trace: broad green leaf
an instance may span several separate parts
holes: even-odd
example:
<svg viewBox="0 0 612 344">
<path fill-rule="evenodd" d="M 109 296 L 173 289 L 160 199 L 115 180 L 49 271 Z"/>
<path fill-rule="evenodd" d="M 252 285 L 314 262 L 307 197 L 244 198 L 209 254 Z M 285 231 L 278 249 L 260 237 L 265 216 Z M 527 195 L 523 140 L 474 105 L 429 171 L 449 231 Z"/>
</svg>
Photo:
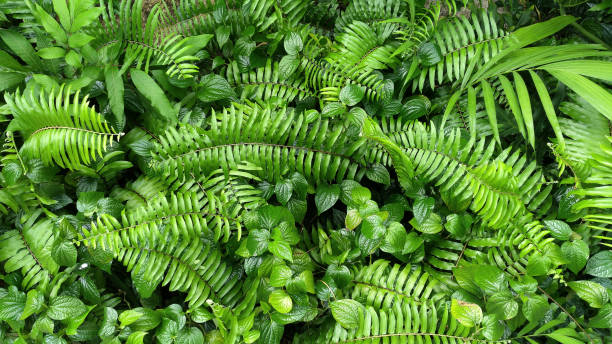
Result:
<svg viewBox="0 0 612 344">
<path fill-rule="evenodd" d="M 427 42 L 420 45 L 417 51 L 417 56 L 423 66 L 428 67 L 433 66 L 439 63 L 442 59 L 442 55 L 439 46 L 431 42 Z"/>
<path fill-rule="evenodd" d="M 10 286 L 7 293 L 0 297 L 0 320 L 6 321 L 13 320 L 19 320 L 24 312 L 27 300 L 25 293 L 21 292 L 14 286 Z"/>
<path fill-rule="evenodd" d="M 120 131 L 124 128 L 126 120 L 124 112 L 124 86 L 123 79 L 117 67 L 113 66 L 107 66 L 105 69 L 105 75 L 106 89 L 111 109 L 115 119 L 116 126 Z"/>
<path fill-rule="evenodd" d="M 524 317 L 531 322 L 538 322 L 545 316 L 549 309 L 548 301 L 546 297 L 541 295 L 530 295 L 523 298 L 523 303 L 522 310 Z"/>
<path fill-rule="evenodd" d="M 567 261 L 567 266 L 570 270 L 576 274 L 586 266 L 589 255 L 589 248 L 587 243 L 582 240 L 575 240 L 570 242 L 565 242 L 561 247 L 562 252 L 563 256 Z"/>
<path fill-rule="evenodd" d="M 574 281 L 568 282 L 568 286 L 574 290 L 580 298 L 588 302 L 591 307 L 596 308 L 601 308 L 608 302 L 609 298 L 606 288 L 598 283 L 591 281 Z"/>
<path fill-rule="evenodd" d="M 489 265 L 476 265 L 474 271 L 474 282 L 488 295 L 493 295 L 498 293 L 506 289 L 507 284 L 504 272 L 495 266 Z"/>
<path fill-rule="evenodd" d="M 274 266 L 271 273 L 270 278 L 270 285 L 274 287 L 284 287 L 287 283 L 292 277 L 293 272 L 288 266 L 279 264 Z"/>
<path fill-rule="evenodd" d="M 293 257 L 292 250 L 290 245 L 287 241 L 283 240 L 274 240 L 268 244 L 268 250 L 277 257 L 288 261 L 293 262 Z"/>
<path fill-rule="evenodd" d="M 277 289 L 272 292 L 269 296 L 268 301 L 272 307 L 280 313 L 286 313 L 290 312 L 293 307 L 293 303 L 291 297 L 283 290 Z"/>
<path fill-rule="evenodd" d="M 197 95 L 200 100 L 204 102 L 211 102 L 219 100 L 231 98 L 235 97 L 234 91 L 231 87 L 226 79 L 218 75 L 214 74 L 208 74 L 202 78 L 200 83 L 199 88 Z"/>
<path fill-rule="evenodd" d="M 348 106 L 353 106 L 359 103 L 363 98 L 365 94 L 364 90 L 360 85 L 350 84 L 343 87 L 340 92 L 339 97 L 340 101 L 344 104 Z"/>
<path fill-rule="evenodd" d="M 66 52 L 63 48 L 57 47 L 51 47 L 47 48 L 44 48 L 39 50 L 37 53 L 41 58 L 46 59 L 51 59 L 60 58 L 65 56 Z"/>
<path fill-rule="evenodd" d="M 87 309 L 83 302 L 77 298 L 70 296 L 65 296 L 61 295 L 51 299 L 49 304 L 49 308 L 47 312 L 47 316 L 54 320 L 64 320 L 70 318 L 74 318 L 79 316 L 87 311 Z"/>
<path fill-rule="evenodd" d="M 608 278 L 612 277 L 612 251 L 608 250 L 599 252 L 591 257 L 587 263 L 585 272 L 590 275 L 598 277 Z"/>
<path fill-rule="evenodd" d="M 349 299 L 342 299 L 330 303 L 330 307 L 333 318 L 343 327 L 347 329 L 354 329 L 359 327 L 362 320 L 363 316 L 365 310 L 363 305 L 355 300 Z"/>
<path fill-rule="evenodd" d="M 331 208 L 336 203 L 339 198 L 340 194 L 340 188 L 338 184 L 329 185 L 321 184 L 317 189 L 315 196 L 315 202 L 319 215 Z"/>
<path fill-rule="evenodd" d="M 366 174 L 367 178 L 375 182 L 380 183 L 386 185 L 390 185 L 390 175 L 386 167 L 379 163 L 376 163 L 366 170 Z"/>
<path fill-rule="evenodd" d="M 543 222 L 550 231 L 552 236 L 557 239 L 565 241 L 569 239 L 572 233 L 572 230 L 567 223 L 559 220 L 544 220 Z"/>
<path fill-rule="evenodd" d="M 582 76 L 564 71 L 560 70 L 546 70 L 552 75 L 586 100 L 591 105 L 602 114 L 610 120 L 612 120 L 612 94 L 607 90 L 588 79 Z"/>
<path fill-rule="evenodd" d="M 35 289 L 28 291 L 27 295 L 24 309 L 20 319 L 23 320 L 27 319 L 31 315 L 36 314 L 42 310 L 44 303 L 45 299 L 43 294 L 40 293 Z"/>
<path fill-rule="evenodd" d="M 130 74 L 133 82 L 137 89 L 151 104 L 163 118 L 171 122 L 177 122 L 177 112 L 171 105 L 164 92 L 150 76 L 146 73 L 137 69 L 131 69 Z"/>
<path fill-rule="evenodd" d="M 177 344 L 195 344 L 204 343 L 204 337 L 202 333 L 198 328 L 194 327 L 190 327 L 180 331 L 175 340 Z"/>
<path fill-rule="evenodd" d="M 487 300 L 486 308 L 488 312 L 496 315 L 497 319 L 502 320 L 508 320 L 514 318 L 518 314 L 519 306 L 513 296 L 511 292 L 507 291 L 503 291 L 494 294 L 490 296 Z"/>
<path fill-rule="evenodd" d="M 285 37 L 284 42 L 284 48 L 288 55 L 297 55 L 303 48 L 303 43 L 301 38 L 297 33 L 293 32 L 292 32 L 287 36 Z"/>
<path fill-rule="evenodd" d="M 452 316 L 464 326 L 467 327 L 473 327 L 481 323 L 483 319 L 483 313 L 480 307 L 476 304 L 470 303 L 455 299 L 452 299 L 451 306 L 451 312 Z"/>
</svg>

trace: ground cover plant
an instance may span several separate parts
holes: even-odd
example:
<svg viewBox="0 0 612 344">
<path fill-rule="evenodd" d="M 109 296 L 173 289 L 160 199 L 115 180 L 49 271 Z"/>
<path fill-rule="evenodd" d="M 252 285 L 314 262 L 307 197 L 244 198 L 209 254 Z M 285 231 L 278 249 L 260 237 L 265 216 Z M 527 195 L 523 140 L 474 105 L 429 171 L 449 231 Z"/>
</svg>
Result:
<svg viewBox="0 0 612 344">
<path fill-rule="evenodd" d="M 0 0 L 0 124 L 3 134 L 0 181 L 0 343 L 444 343 L 612 343 L 612 98 L 611 1 L 325 0 Z"/>
</svg>

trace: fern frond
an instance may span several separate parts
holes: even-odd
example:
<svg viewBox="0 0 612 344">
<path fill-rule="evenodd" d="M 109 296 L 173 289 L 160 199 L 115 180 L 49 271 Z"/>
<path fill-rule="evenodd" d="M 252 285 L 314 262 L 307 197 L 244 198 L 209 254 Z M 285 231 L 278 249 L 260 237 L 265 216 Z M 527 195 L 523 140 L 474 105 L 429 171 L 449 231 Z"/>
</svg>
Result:
<svg viewBox="0 0 612 344">
<path fill-rule="evenodd" d="M 176 75 L 180 78 L 192 78 L 194 73 L 198 72 L 198 67 L 193 64 L 198 58 L 187 53 L 191 47 L 188 38 L 181 38 L 179 34 L 171 33 L 157 36 L 156 31 L 160 23 L 160 12 L 159 5 L 154 6 L 148 16 L 146 23 L 142 23 L 142 12 L 143 0 L 122 0 L 117 18 L 111 0 L 107 7 L 101 0 L 100 4 L 103 9 L 102 19 L 104 24 L 95 34 L 96 38 L 94 45 L 102 56 L 104 62 L 113 63 L 123 54 L 123 60 L 121 74 L 131 66 L 148 71 L 151 64 L 167 66 L 166 73 L 171 77 Z"/>
<path fill-rule="evenodd" d="M 307 85 L 319 92 L 323 101 L 338 101 L 340 91 L 346 84 L 356 84 L 364 89 L 366 98 L 372 101 L 376 101 L 386 99 L 389 95 L 386 89 L 384 80 L 374 73 L 364 72 L 355 67 L 348 69 L 325 62 L 320 62 L 304 58 L 302 63 Z"/>
<path fill-rule="evenodd" d="M 477 143 L 473 140 L 463 143 L 460 130 L 445 134 L 437 129 L 433 125 L 428 129 L 419 122 L 413 122 L 407 131 L 395 134 L 383 148 L 388 152 L 401 149 L 406 158 L 413 164 L 416 174 L 426 181 L 435 181 L 441 192 L 449 193 L 455 204 L 469 204 L 472 210 L 482 216 L 483 221 L 493 228 L 498 228 L 509 222 L 513 217 L 524 212 L 523 193 L 527 190 L 521 190 L 519 184 L 527 181 L 517 178 L 510 167 L 500 160 L 491 160 L 495 147 L 494 142 L 486 143 L 484 138 Z M 377 148 L 369 149 L 367 161 L 379 161 L 387 166 L 392 163 L 389 155 L 380 152 Z"/>
<path fill-rule="evenodd" d="M 296 342 L 301 343 L 357 343 L 377 341 L 402 342 L 442 342 L 451 344 L 464 343 L 494 343 L 490 341 L 475 338 L 474 333 L 471 328 L 464 326 L 450 315 L 450 306 L 445 303 L 437 305 L 432 302 L 426 302 L 419 304 L 415 302 L 407 302 L 402 304 L 396 303 L 390 308 L 377 311 L 373 306 L 366 306 L 363 312 L 363 319 L 357 329 L 345 329 L 338 322 L 327 330 L 321 332 L 312 339 L 307 338 L 315 333 L 307 333 Z"/>
<path fill-rule="evenodd" d="M 0 262 L 4 262 L 4 271 L 9 272 L 20 270 L 23 276 L 22 286 L 28 290 L 38 285 L 46 285 L 52 276 L 57 273 L 59 267 L 55 261 L 51 258 L 51 249 L 54 239 L 54 226 L 51 220 L 43 217 L 41 219 L 42 210 L 37 210 L 21 216 L 19 220 L 16 224 L 16 229 L 10 230 L 4 233 L 0 237 Z"/>
<path fill-rule="evenodd" d="M 344 179 L 360 180 L 366 171 L 358 152 L 365 140 L 352 140 L 341 134 L 342 127 L 330 129 L 328 120 L 320 120 L 307 124 L 303 115 L 297 115 L 292 111 L 280 109 L 275 114 L 270 111 L 256 111 L 245 118 L 244 110 L 233 107 L 219 115 L 213 113 L 210 130 L 203 132 L 189 126 L 168 130 L 152 151 L 153 158 L 151 164 L 153 170 L 167 178 L 183 180 L 208 174 L 219 166 L 227 172 L 239 164 L 249 162 L 263 169 L 254 174 L 263 179 L 278 181 L 287 173 L 299 172 L 313 183 L 340 181 Z M 218 115 L 222 121 L 217 122 Z"/>
<path fill-rule="evenodd" d="M 123 247 L 116 254 L 116 258 L 123 263 L 132 274 L 144 273 L 144 278 L 156 285 L 160 283 L 164 286 L 168 285 L 171 291 L 180 291 L 188 293 L 185 300 L 192 309 L 198 307 L 209 299 L 231 307 L 239 302 L 241 285 L 239 281 L 239 276 L 234 269 L 226 264 L 219 250 L 197 238 L 175 241 L 167 241 L 164 237 L 156 239 L 147 238 Z"/>
<path fill-rule="evenodd" d="M 355 277 L 353 281 L 355 285 L 352 292 L 351 298 L 364 304 L 373 307 L 377 310 L 390 309 L 395 303 L 435 301 L 443 297 L 444 294 L 435 292 L 436 286 L 438 282 L 434 279 L 429 278 L 429 274 L 422 270 L 422 265 L 416 265 L 412 266 L 409 264 L 403 266 L 396 264 L 391 265 L 389 261 L 380 259 L 369 265 L 361 268 L 355 269 Z"/>
<path fill-rule="evenodd" d="M 157 197 L 165 192 L 165 184 L 160 180 L 156 178 L 142 175 L 135 180 L 127 183 L 125 187 L 117 187 L 112 190 L 110 196 L 116 199 L 126 202 L 126 210 L 135 209 L 143 207 L 146 207 L 146 205 Z"/>
<path fill-rule="evenodd" d="M 427 79 L 432 90 L 437 85 L 447 82 L 451 83 L 463 80 L 464 75 L 471 73 L 478 64 L 486 63 L 502 49 L 507 33 L 497 26 L 497 20 L 493 12 L 487 11 L 480 11 L 480 13 L 472 12 L 470 22 L 464 15 L 450 19 L 441 24 L 434 33 L 432 39 L 439 47 L 443 56 L 441 62 L 422 70 L 418 78 L 413 80 L 413 90 L 418 88 L 421 92 Z"/>
<path fill-rule="evenodd" d="M 380 37 L 388 37 L 400 26 L 395 23 L 383 22 L 390 19 L 402 17 L 406 9 L 406 2 L 398 0 L 357 0 L 351 2 L 336 20 L 335 25 L 336 32 L 343 32 L 349 26 L 356 21 L 360 21 L 371 25 Z"/>
<path fill-rule="evenodd" d="M 245 73 L 241 73 L 235 60 L 228 67 L 226 73 L 227 79 L 232 86 L 238 88 L 242 99 L 256 99 L 269 100 L 275 96 L 288 102 L 317 96 L 309 90 L 304 81 L 297 78 L 281 74 L 278 61 L 272 64 L 272 60 L 267 60 L 266 65 L 255 70 Z"/>
<path fill-rule="evenodd" d="M 392 43 L 385 44 L 384 39 L 377 35 L 371 27 L 364 23 L 359 21 L 355 21 L 348 25 L 343 32 L 336 36 L 335 46 L 337 51 L 331 53 L 325 58 L 329 63 L 337 66 L 343 70 L 353 70 L 363 72 L 369 72 L 380 69 L 386 69 L 396 64 L 398 60 L 392 56 L 396 46 Z"/>
<path fill-rule="evenodd" d="M 123 247 L 132 245 L 134 241 L 143 240 L 147 238 L 160 240 L 170 235 L 173 239 L 203 237 L 215 242 L 222 238 L 227 242 L 234 226 L 241 227 L 237 219 L 226 217 L 218 211 L 222 204 L 211 195 L 206 203 L 200 201 L 194 193 L 172 193 L 167 197 L 158 197 L 148 203 L 146 207 L 123 213 L 120 221 L 111 216 L 102 216 L 92 223 L 89 229 L 83 228 L 77 242 L 95 248 L 99 246 L 103 249 L 116 252 Z"/>
<path fill-rule="evenodd" d="M 62 84 L 59 90 L 50 91 L 48 95 L 42 90 L 37 98 L 32 90 L 29 94 L 22 94 L 18 91 L 13 95 L 5 94 L 5 99 L 13 114 L 14 118 L 10 125 L 11 130 L 20 130 L 25 140 L 21 149 L 22 155 L 39 158 L 47 164 L 55 163 L 63 168 L 77 169 L 83 164 L 87 165 L 103 155 L 103 153 L 115 140 L 119 140 L 123 133 L 116 133 L 95 109 L 89 106 L 86 96 L 83 100 L 79 100 L 79 90 L 71 97 L 70 87 L 65 88 Z"/>
</svg>

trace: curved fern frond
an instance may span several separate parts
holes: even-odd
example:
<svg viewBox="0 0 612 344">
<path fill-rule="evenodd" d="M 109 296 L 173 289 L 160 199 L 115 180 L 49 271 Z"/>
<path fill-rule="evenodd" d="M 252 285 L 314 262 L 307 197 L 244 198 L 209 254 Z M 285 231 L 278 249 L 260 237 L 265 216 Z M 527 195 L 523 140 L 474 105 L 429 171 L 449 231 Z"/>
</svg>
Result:
<svg viewBox="0 0 612 344">
<path fill-rule="evenodd" d="M 373 307 L 378 310 L 390 309 L 394 303 L 435 301 L 443 297 L 443 293 L 434 293 L 436 286 L 438 282 L 434 279 L 430 279 L 428 273 L 422 270 L 421 265 L 412 266 L 409 264 L 402 266 L 395 264 L 391 265 L 389 261 L 385 260 L 378 260 L 363 268 L 355 269 L 355 277 L 353 281 L 355 285 L 352 292 L 351 298 L 364 304 Z"/>
<path fill-rule="evenodd" d="M 510 221 L 514 216 L 522 214 L 525 210 L 524 204 L 529 197 L 524 192 L 532 192 L 542 174 L 537 174 L 530 180 L 531 167 L 522 175 L 505 163 L 506 159 L 492 160 L 495 144 L 482 139 L 477 142 L 470 140 L 466 144 L 462 142 L 460 129 L 450 133 L 437 130 L 433 124 L 429 129 L 419 122 L 413 122 L 405 132 L 394 133 L 384 148 L 388 152 L 400 149 L 414 167 L 416 174 L 426 181 L 435 181 L 441 192 L 448 193 L 456 205 L 469 204 L 472 210 L 480 215 L 491 228 L 499 228 Z M 387 166 L 391 163 L 389 154 L 382 153 L 376 147 L 368 151 L 368 161 L 379 161 Z M 520 188 L 530 185 L 530 188 Z"/>
<path fill-rule="evenodd" d="M 373 73 L 360 71 L 358 68 L 344 69 L 343 67 L 331 64 L 327 62 L 319 62 L 304 58 L 302 63 L 307 85 L 319 92 L 323 101 L 338 101 L 340 91 L 346 84 L 354 84 L 360 86 L 364 89 L 366 98 L 372 101 L 376 101 L 385 99 L 389 96 L 384 79 Z"/>
<path fill-rule="evenodd" d="M 13 95 L 5 94 L 5 99 L 13 114 L 14 118 L 10 125 L 11 130 L 19 130 L 23 135 L 25 141 L 21 149 L 22 155 L 39 158 L 47 164 L 55 163 L 63 168 L 77 169 L 83 164 L 89 164 L 102 155 L 114 140 L 118 140 L 124 133 L 117 133 L 87 101 L 87 95 L 83 100 L 79 100 L 79 90 L 71 97 L 70 87 L 65 88 L 62 84 L 59 90 L 50 91 L 48 95 L 42 90 L 37 98 L 32 90 L 28 95 L 22 94 L 18 91 Z"/>
<path fill-rule="evenodd" d="M 461 81 L 465 75 L 470 73 L 479 65 L 488 61 L 501 50 L 507 33 L 497 26 L 496 19 L 494 13 L 489 11 L 481 11 L 480 13 L 472 12 L 470 21 L 464 16 L 455 17 L 446 21 L 435 30 L 432 39 L 440 49 L 443 59 L 438 63 L 422 70 L 420 75 L 413 82 L 413 90 L 418 88 L 421 92 L 427 79 L 429 81 L 429 85 L 433 90 L 436 84 L 441 84 L 445 82 L 452 82 Z"/>
<path fill-rule="evenodd" d="M 16 224 L 17 228 L 3 233 L 0 237 L 0 262 L 4 262 L 4 270 L 8 273 L 13 271 L 20 270 L 23 276 L 22 285 L 25 289 L 30 289 L 38 285 L 46 285 L 52 276 L 57 273 L 59 267 L 51 256 L 51 249 L 54 239 L 54 226 L 51 220 L 47 218 L 40 218 L 43 210 L 37 210 L 30 213 L 23 215 Z"/>
<path fill-rule="evenodd" d="M 359 21 L 355 21 L 348 25 L 343 32 L 336 36 L 336 41 L 335 45 L 338 50 L 329 54 L 325 59 L 330 63 L 337 66 L 343 70 L 354 70 L 364 72 L 369 72 L 380 69 L 386 69 L 398 62 L 392 55 L 395 49 L 395 43 L 384 44 L 384 38 L 379 37 L 369 25 Z"/>
<path fill-rule="evenodd" d="M 162 181 L 156 178 L 142 175 L 135 180 L 127 183 L 125 187 L 117 187 L 112 190 L 110 196 L 119 200 L 126 202 L 126 209 L 130 210 L 144 207 L 161 194 L 163 195 L 166 190 L 165 185 Z"/>
<path fill-rule="evenodd" d="M 124 53 L 121 74 L 131 66 L 148 71 L 151 64 L 168 66 L 166 72 L 171 77 L 176 75 L 180 78 L 192 78 L 194 73 L 198 72 L 198 67 L 193 64 L 198 58 L 190 54 L 191 47 L 189 38 L 182 38 L 178 34 L 170 33 L 163 35 L 157 35 L 156 30 L 160 23 L 160 14 L 159 5 L 154 6 L 148 16 L 146 23 L 142 23 L 142 14 L 143 0 L 127 0 L 121 1 L 118 16 L 115 15 L 112 1 L 108 1 L 108 7 L 101 1 L 103 26 L 95 34 L 97 38 L 94 44 L 106 63 L 114 63 L 120 55 Z"/>
<path fill-rule="evenodd" d="M 92 223 L 89 229 L 83 228 L 83 233 L 79 235 L 78 243 L 95 248 L 99 246 L 103 249 L 115 252 L 121 248 L 133 244 L 133 241 L 143 240 L 147 238 L 160 240 L 169 235 L 176 240 L 180 238 L 189 238 L 202 237 L 217 242 L 222 236 L 224 241 L 228 240 L 234 226 L 241 227 L 237 219 L 229 218 L 218 212 L 222 205 L 210 195 L 207 203 L 201 202 L 194 193 L 172 193 L 167 197 L 158 197 L 153 200 L 144 208 L 138 208 L 130 212 L 123 212 L 120 221 L 111 216 L 103 216 L 97 219 L 96 223 Z"/>
<path fill-rule="evenodd" d="M 245 73 L 241 73 L 235 60 L 229 65 L 226 72 L 226 76 L 231 85 L 238 88 L 242 99 L 257 99 L 268 100 L 273 97 L 277 97 L 291 103 L 294 99 L 301 100 L 308 97 L 314 97 L 317 95 L 307 88 L 304 81 L 296 78 L 281 74 L 278 61 L 272 64 L 272 60 L 267 60 L 266 65 L 255 70 Z"/>
<path fill-rule="evenodd" d="M 305 336 L 297 343 L 368 343 L 373 341 L 406 342 L 442 342 L 451 344 L 466 343 L 491 343 L 495 342 L 477 338 L 471 328 L 464 326 L 451 316 L 449 304 L 444 303 L 437 305 L 432 302 L 425 302 L 419 305 L 415 302 L 407 302 L 402 304 L 396 303 L 390 308 L 377 311 L 373 306 L 366 306 L 362 314 L 362 320 L 357 329 L 345 329 L 338 322 L 328 330 L 320 332 L 314 339 L 309 339 Z M 313 332 L 306 335 L 314 336 Z"/>
<path fill-rule="evenodd" d="M 148 239 L 122 247 L 116 254 L 116 258 L 123 263 L 132 274 L 144 273 L 144 278 L 154 284 L 168 285 L 171 291 L 180 291 L 188 293 L 185 300 L 191 308 L 195 308 L 203 304 L 209 299 L 231 307 L 240 301 L 240 291 L 239 274 L 224 262 L 220 251 L 198 238 L 194 238 L 180 241 L 167 241 L 163 238 Z"/>
<path fill-rule="evenodd" d="M 153 170 L 167 178 L 183 180 L 208 174 L 219 166 L 226 171 L 233 169 L 239 164 L 248 162 L 258 166 L 263 170 L 253 173 L 263 179 L 278 181 L 287 173 L 298 172 L 313 183 L 337 181 L 348 179 L 359 180 L 366 172 L 358 151 L 363 145 L 364 139 L 352 140 L 341 134 L 342 127 L 330 129 L 328 120 L 318 120 L 307 125 L 303 114 L 297 115 L 292 111 L 279 109 L 277 113 L 256 110 L 246 118 L 243 110 L 233 107 L 219 115 L 213 113 L 210 130 L 203 132 L 189 126 L 168 130 L 152 151 L 153 158 L 151 164 Z M 222 117 L 220 122 L 216 121 L 217 116 Z"/>
<path fill-rule="evenodd" d="M 360 21 L 368 24 L 374 28 L 379 37 L 388 37 L 400 26 L 396 23 L 384 22 L 391 19 L 402 17 L 406 9 L 406 5 L 404 1 L 396 0 L 357 0 L 351 2 L 336 20 L 334 29 L 338 32 L 343 32 L 349 26 L 356 21 Z"/>
</svg>

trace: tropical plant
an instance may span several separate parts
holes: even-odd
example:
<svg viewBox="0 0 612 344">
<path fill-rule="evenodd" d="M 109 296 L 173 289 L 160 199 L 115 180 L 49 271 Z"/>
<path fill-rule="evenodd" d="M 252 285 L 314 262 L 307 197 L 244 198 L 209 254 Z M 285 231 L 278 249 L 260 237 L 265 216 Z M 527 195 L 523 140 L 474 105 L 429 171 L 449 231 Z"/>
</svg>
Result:
<svg viewBox="0 0 612 344">
<path fill-rule="evenodd" d="M 612 69 L 610 1 L 334 0 L 0 0 L 0 124 L 4 139 L 0 157 L 0 343 L 433 343 L 516 343 L 607 344 L 612 336 Z"/>
</svg>

